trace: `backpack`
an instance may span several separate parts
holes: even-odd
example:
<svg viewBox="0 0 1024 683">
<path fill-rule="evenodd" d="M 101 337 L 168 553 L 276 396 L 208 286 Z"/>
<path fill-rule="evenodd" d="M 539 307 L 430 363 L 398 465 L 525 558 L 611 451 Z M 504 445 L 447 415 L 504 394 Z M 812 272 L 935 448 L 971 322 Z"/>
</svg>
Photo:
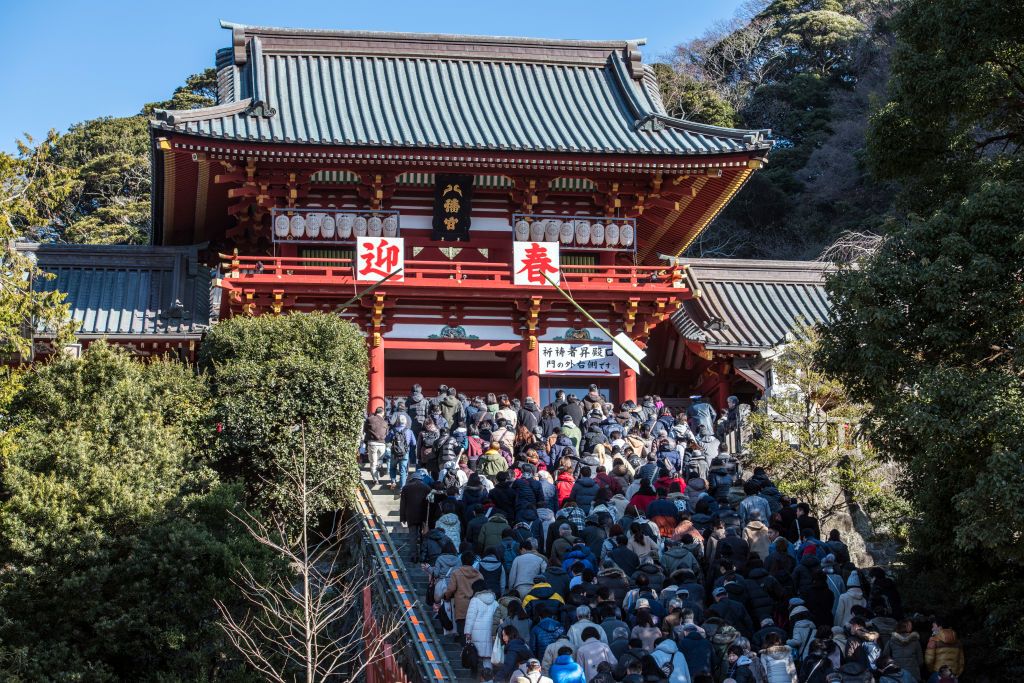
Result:
<svg viewBox="0 0 1024 683">
<path fill-rule="evenodd" d="M 518 555 L 519 545 L 514 539 L 508 538 L 503 538 L 499 544 L 499 558 L 505 570 L 507 577 L 510 573 L 511 565 Z"/>
<path fill-rule="evenodd" d="M 422 449 L 422 460 L 429 462 L 437 459 L 437 455 L 435 451 L 435 447 L 440 436 L 439 432 L 423 431 L 420 436 Z"/>
<path fill-rule="evenodd" d="M 397 460 L 407 459 L 409 450 L 408 438 L 404 430 L 395 430 L 392 435 L 390 446 L 392 456 Z"/>
</svg>

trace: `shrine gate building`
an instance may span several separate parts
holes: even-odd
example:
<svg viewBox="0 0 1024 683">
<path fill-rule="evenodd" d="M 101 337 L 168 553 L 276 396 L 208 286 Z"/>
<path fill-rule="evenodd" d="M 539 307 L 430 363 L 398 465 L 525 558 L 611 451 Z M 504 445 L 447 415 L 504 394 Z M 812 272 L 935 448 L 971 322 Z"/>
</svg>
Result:
<svg viewBox="0 0 1024 683">
<path fill-rule="evenodd" d="M 152 249 L 184 249 L 213 270 L 213 303 L 194 319 L 304 311 L 335 311 L 365 331 L 370 360 L 371 404 L 407 393 L 414 382 L 431 393 L 443 382 L 469 394 L 495 391 L 548 401 L 551 391 L 597 385 L 612 401 L 636 400 L 638 391 L 700 390 L 721 403 L 731 390 L 758 390 L 756 379 L 731 362 L 749 348 L 710 350 L 703 329 L 716 314 L 703 315 L 696 277 L 701 261 L 677 259 L 760 167 L 772 146 L 768 131 L 727 129 L 667 116 L 653 72 L 641 59 L 638 41 L 586 41 L 267 28 L 224 23 L 232 41 L 216 54 L 218 105 L 186 111 L 157 111 L 151 125 L 153 164 Z M 613 334 L 624 332 L 648 353 L 657 376 L 641 377 L 611 355 L 608 338 L 532 267 L 524 253 L 552 257 L 559 286 Z M 762 314 L 774 305 L 792 321 L 798 308 L 783 298 L 756 304 Z M 182 308 L 182 302 L 148 298 L 147 308 Z M 104 257 L 83 252 L 81 268 L 88 271 Z M 36 249 L 44 268 L 48 250 Z M 110 262 L 122 268 L 125 253 Z"/>
</svg>

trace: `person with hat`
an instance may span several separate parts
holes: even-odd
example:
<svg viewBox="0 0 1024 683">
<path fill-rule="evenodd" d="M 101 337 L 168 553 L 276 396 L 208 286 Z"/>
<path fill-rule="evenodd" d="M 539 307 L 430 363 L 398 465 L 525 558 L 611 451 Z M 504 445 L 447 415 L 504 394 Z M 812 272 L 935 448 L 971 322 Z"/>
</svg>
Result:
<svg viewBox="0 0 1024 683">
<path fill-rule="evenodd" d="M 713 604 L 708 608 L 707 613 L 712 616 L 716 616 L 722 619 L 745 635 L 751 634 L 753 630 L 750 618 L 743 604 L 731 598 L 728 589 L 724 586 L 719 586 L 712 591 Z"/>
<path fill-rule="evenodd" d="M 562 417 L 561 435 L 567 438 L 571 443 L 573 449 L 578 451 L 582 437 L 582 433 L 572 416 L 568 414 Z"/>
<path fill-rule="evenodd" d="M 854 571 L 848 577 L 846 583 L 847 590 L 836 600 L 832 623 L 836 626 L 846 626 L 849 622 L 852 616 L 852 610 L 854 606 L 866 607 L 867 603 L 860 585 L 860 576 L 858 572 Z"/>
<path fill-rule="evenodd" d="M 810 612 L 804 605 L 800 604 L 791 608 L 789 613 L 790 625 L 789 639 L 785 642 L 794 650 L 796 661 L 803 661 L 808 655 L 811 645 L 814 640 L 817 629 Z"/>
<path fill-rule="evenodd" d="M 525 664 L 525 670 L 514 676 L 511 683 L 552 683 L 552 679 L 544 675 L 541 670 L 541 662 L 534 658 L 530 658 Z"/>
</svg>

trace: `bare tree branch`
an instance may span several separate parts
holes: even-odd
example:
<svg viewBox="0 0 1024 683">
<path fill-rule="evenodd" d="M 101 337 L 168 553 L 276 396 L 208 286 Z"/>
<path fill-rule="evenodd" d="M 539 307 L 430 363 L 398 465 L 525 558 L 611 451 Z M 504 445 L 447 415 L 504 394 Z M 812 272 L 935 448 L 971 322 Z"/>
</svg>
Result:
<svg viewBox="0 0 1024 683">
<path fill-rule="evenodd" d="M 361 610 L 363 589 L 372 585 L 374 576 L 360 563 L 346 564 L 343 552 L 346 543 L 358 538 L 357 522 L 351 521 L 342 530 L 334 530 L 326 538 L 315 538 L 310 525 L 316 520 L 310 508 L 311 496 L 327 482 L 310 483 L 304 426 L 301 453 L 293 453 L 290 471 L 284 473 L 293 508 L 301 511 L 301 522 L 295 530 L 277 513 L 265 521 L 251 514 L 237 517 L 252 537 L 286 563 L 287 569 L 266 580 L 257 577 L 249 567 L 242 566 L 235 581 L 247 606 L 244 614 L 237 614 L 220 602 L 221 624 L 230 641 L 251 667 L 269 681 L 284 682 L 304 679 L 308 683 L 335 680 L 342 675 L 353 681 L 369 666 L 382 657 L 387 643 L 402 628 L 404 615 L 392 613 L 374 619 L 372 637 L 363 638 L 366 627 Z"/>
</svg>

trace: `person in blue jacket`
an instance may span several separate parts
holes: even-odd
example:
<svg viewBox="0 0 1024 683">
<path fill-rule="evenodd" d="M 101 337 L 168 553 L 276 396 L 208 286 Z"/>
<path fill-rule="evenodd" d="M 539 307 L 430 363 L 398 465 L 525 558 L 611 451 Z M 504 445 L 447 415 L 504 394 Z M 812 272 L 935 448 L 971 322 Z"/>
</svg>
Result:
<svg viewBox="0 0 1024 683">
<path fill-rule="evenodd" d="M 571 647 L 563 647 L 558 650 L 558 655 L 555 660 L 550 669 L 549 675 L 553 683 L 586 683 L 586 680 L 583 668 L 573 659 Z"/>
</svg>

